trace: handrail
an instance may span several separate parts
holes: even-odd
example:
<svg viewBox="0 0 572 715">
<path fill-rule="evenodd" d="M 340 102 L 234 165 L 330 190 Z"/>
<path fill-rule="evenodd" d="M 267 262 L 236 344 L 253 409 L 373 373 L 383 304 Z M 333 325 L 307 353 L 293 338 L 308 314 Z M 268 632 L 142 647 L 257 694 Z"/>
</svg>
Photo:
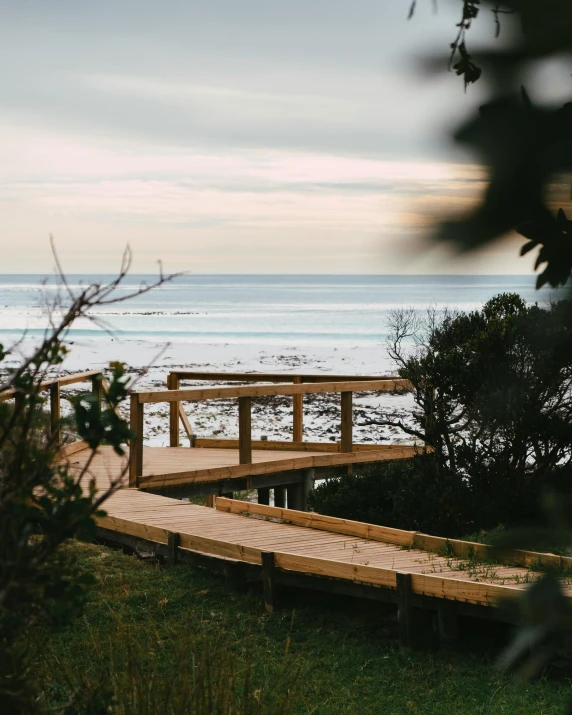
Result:
<svg viewBox="0 0 572 715">
<path fill-rule="evenodd" d="M 298 380 L 303 383 L 319 382 L 358 381 L 384 380 L 395 379 L 392 375 L 363 376 L 327 374 L 321 373 L 264 373 L 248 372 L 244 373 L 224 372 L 207 372 L 180 370 L 171 370 L 170 375 L 175 375 L 181 380 L 212 381 L 243 382 L 266 382 L 289 383 Z"/>
<path fill-rule="evenodd" d="M 229 372 L 211 372 L 180 370 L 172 370 L 167 376 L 167 388 L 173 390 L 179 390 L 181 381 L 246 382 L 295 383 L 323 383 L 357 381 L 392 380 L 395 376 L 363 376 L 341 375 L 318 373 L 285 373 L 247 372 L 243 373 Z M 180 446 L 179 421 L 181 421 L 192 447 L 196 445 L 196 436 L 187 417 L 182 404 L 179 402 L 170 404 L 170 446 L 175 447 Z M 292 394 L 293 407 L 292 414 L 292 443 L 303 443 L 303 393 Z"/>
<path fill-rule="evenodd" d="M 57 384 L 61 387 L 90 380 L 94 377 L 102 374 L 101 370 L 91 370 L 51 379 L 43 381 L 37 386 L 39 391 L 45 391 L 49 389 L 55 384 Z M 0 393 L 0 402 L 6 401 L 13 398 L 18 394 L 18 390 L 11 388 Z"/>
<path fill-rule="evenodd" d="M 154 390 L 147 392 L 135 392 L 131 393 L 139 403 L 151 403 L 189 401 L 206 401 L 210 400 L 246 397 L 283 396 L 302 394 L 316 394 L 375 391 L 394 391 L 411 389 L 411 382 L 396 377 L 395 379 L 356 381 L 307 384 L 263 385 L 256 386 L 195 388 L 187 389 Z"/>
<path fill-rule="evenodd" d="M 234 398 L 238 398 L 239 408 L 239 434 L 238 447 L 240 464 L 252 464 L 251 410 L 252 406 L 252 397 L 292 396 L 308 394 L 322 394 L 341 393 L 341 429 L 340 452 L 353 453 L 353 423 L 352 412 L 353 392 L 406 390 L 411 388 L 409 381 L 397 378 L 393 379 L 355 380 L 340 382 L 312 383 L 304 384 L 300 382 L 283 385 L 262 385 L 237 387 L 178 389 L 179 376 L 171 373 L 168 380 L 169 389 L 131 393 L 130 424 L 132 435 L 130 446 L 130 467 L 129 486 L 137 487 L 139 478 L 143 476 L 143 445 L 144 405 L 150 403 L 170 403 L 170 444 L 174 447 L 178 446 L 178 424 L 180 403 L 184 401 L 197 401 Z"/>
<path fill-rule="evenodd" d="M 56 446 L 61 446 L 61 395 L 60 391 L 61 387 L 88 381 L 92 382 L 92 391 L 101 401 L 101 392 L 106 386 L 105 379 L 101 370 L 92 370 L 54 378 L 43 381 L 37 385 L 37 389 L 41 392 L 49 390 L 50 417 L 51 431 Z M 0 393 L 0 402 L 4 402 L 10 399 L 18 399 L 21 394 L 17 389 L 11 388 Z M 80 441 L 67 446 L 68 453 L 72 453 L 76 449 L 84 443 Z"/>
</svg>

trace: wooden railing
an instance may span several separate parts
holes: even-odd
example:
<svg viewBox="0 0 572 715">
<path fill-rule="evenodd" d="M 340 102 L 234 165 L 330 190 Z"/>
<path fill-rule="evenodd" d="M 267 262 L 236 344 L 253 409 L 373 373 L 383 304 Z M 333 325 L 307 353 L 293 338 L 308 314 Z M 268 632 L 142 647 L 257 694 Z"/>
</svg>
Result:
<svg viewBox="0 0 572 715">
<path fill-rule="evenodd" d="M 168 389 L 178 390 L 182 381 L 199 381 L 253 383 L 280 383 L 307 384 L 356 381 L 396 380 L 390 376 L 357 376 L 304 373 L 248 373 L 183 371 L 170 371 L 167 380 Z M 213 440 L 197 440 L 185 411 L 180 403 L 172 403 L 170 409 L 170 446 L 179 446 L 179 420 L 180 420 L 192 446 L 217 446 L 224 448 L 236 448 L 237 444 L 236 440 L 218 440 L 216 445 Z M 303 394 L 292 394 L 293 404 L 292 443 L 310 445 L 303 442 Z M 256 446 L 261 449 L 270 448 L 263 442 Z M 327 451 L 336 451 L 337 445 L 331 445 Z"/>
<path fill-rule="evenodd" d="M 67 386 L 88 381 L 92 383 L 92 392 L 101 399 L 102 390 L 106 388 L 106 382 L 101 370 L 92 370 L 51 379 L 41 382 L 37 388 L 39 392 L 49 391 L 49 399 L 50 419 L 52 435 L 57 446 L 61 445 L 62 441 L 61 428 L 61 388 Z M 85 448 L 87 444 L 81 440 L 62 447 L 61 454 L 70 455 Z M 22 393 L 15 389 L 9 389 L 0 393 L 0 403 L 12 399 L 18 400 Z"/>
<path fill-rule="evenodd" d="M 238 399 L 239 415 L 239 430 L 238 447 L 240 464 L 252 464 L 251 410 L 253 397 L 291 396 L 302 396 L 306 394 L 322 394 L 341 393 L 341 437 L 339 451 L 349 453 L 353 452 L 353 422 L 352 409 L 354 392 L 370 392 L 403 390 L 410 389 L 410 382 L 396 378 L 376 379 L 352 379 L 348 381 L 303 383 L 299 382 L 289 384 L 269 385 L 252 385 L 236 387 L 218 387 L 179 389 L 174 387 L 175 382 L 170 375 L 169 380 L 170 389 L 131 393 L 131 429 L 133 436 L 130 448 L 130 486 L 136 486 L 138 478 L 143 475 L 143 439 L 144 405 L 148 403 L 169 403 L 171 407 L 171 436 L 175 427 L 178 435 L 178 417 L 181 403 L 234 398 Z"/>
</svg>

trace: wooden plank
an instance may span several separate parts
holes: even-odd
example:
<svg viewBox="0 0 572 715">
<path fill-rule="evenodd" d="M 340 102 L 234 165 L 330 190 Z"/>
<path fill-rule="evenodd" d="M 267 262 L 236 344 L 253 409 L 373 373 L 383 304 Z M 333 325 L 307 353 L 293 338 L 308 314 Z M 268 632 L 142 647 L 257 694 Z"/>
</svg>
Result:
<svg viewBox="0 0 572 715">
<path fill-rule="evenodd" d="M 90 449 L 88 443 L 84 441 L 78 441 L 73 443 L 66 445 L 59 450 L 58 455 L 59 458 L 63 458 L 68 457 L 84 450 Z"/>
<path fill-rule="evenodd" d="M 179 416 L 190 442 L 190 446 L 192 447 L 196 446 L 196 442 L 191 424 L 184 409 L 183 403 L 179 403 Z"/>
<path fill-rule="evenodd" d="M 135 394 L 131 394 L 130 411 L 130 428 L 132 432 L 132 438 L 130 442 L 129 487 L 137 487 L 140 478 L 143 472 L 143 445 L 144 405 L 140 403 Z"/>
<path fill-rule="evenodd" d="M 263 592 L 265 609 L 268 614 L 272 614 L 274 612 L 275 604 L 275 562 L 274 553 L 262 551 L 261 556 Z"/>
<path fill-rule="evenodd" d="M 306 394 L 318 394 L 339 393 L 347 391 L 389 391 L 409 389 L 409 384 L 402 380 L 396 379 L 392 380 L 384 380 L 318 383 L 307 384 L 269 385 L 235 387 L 182 389 L 176 390 L 161 390 L 133 393 L 138 395 L 139 400 L 144 403 L 187 401 L 195 401 L 249 397 Z"/>
<path fill-rule="evenodd" d="M 215 504 L 216 510 L 234 514 L 252 514 L 277 519 L 290 524 L 370 540 L 393 544 L 404 545 L 411 545 L 416 532 L 396 529 L 333 517 L 312 512 L 299 511 L 228 499 L 217 497 Z"/>
<path fill-rule="evenodd" d="M 331 453 L 340 453 L 340 443 L 330 442 L 301 442 L 270 440 L 252 440 L 252 448 L 256 450 L 273 451 L 315 451 Z M 353 443 L 353 452 L 378 451 L 397 451 L 404 450 L 410 452 L 412 457 L 417 448 L 412 445 L 386 444 L 379 444 L 371 443 L 359 444 Z M 238 439 L 195 438 L 195 447 L 199 448 L 232 449 L 238 449 Z"/>
<path fill-rule="evenodd" d="M 303 441 L 303 394 L 295 394 L 293 397 L 293 435 L 292 439 L 294 443 L 298 442 L 299 443 Z M 296 376 L 292 379 L 294 384 L 302 384 L 303 380 L 300 376 Z"/>
<path fill-rule="evenodd" d="M 239 464 L 252 464 L 252 446 L 251 423 L 251 408 L 252 402 L 250 397 L 239 397 Z"/>
<path fill-rule="evenodd" d="M 393 376 L 380 375 L 376 376 L 338 375 L 321 373 L 317 374 L 283 373 L 264 373 L 246 372 L 242 373 L 228 372 L 204 372 L 181 370 L 170 371 L 182 380 L 244 382 L 273 382 L 280 383 L 295 382 L 295 378 L 300 378 L 302 382 L 319 382 L 389 380 L 400 379 Z"/>
<path fill-rule="evenodd" d="M 59 384 L 61 387 L 89 380 L 94 376 L 102 374 L 100 370 L 92 370 L 57 378 L 55 378 L 43 381 L 36 386 L 39 391 L 49 390 L 54 384 Z M 0 402 L 15 398 L 17 391 L 11 388 L 0 393 Z"/>
<path fill-rule="evenodd" d="M 139 486 L 143 488 L 159 488 L 169 486 L 177 486 L 193 483 L 206 483 L 223 479 L 229 479 L 291 471 L 301 469 L 369 463 L 411 457 L 411 452 L 399 454 L 396 450 L 391 452 L 376 451 L 357 453 L 313 455 L 308 457 L 296 457 L 292 459 L 280 459 L 264 462 L 255 462 L 251 464 L 240 464 L 236 466 L 229 466 L 171 472 L 160 474 L 146 475 L 139 479 Z"/>
<path fill-rule="evenodd" d="M 60 386 L 57 382 L 50 386 L 50 412 L 51 434 L 56 446 L 61 444 L 61 411 L 60 390 Z"/>
<path fill-rule="evenodd" d="M 170 447 L 179 447 L 179 412 L 180 402 L 171 402 L 169 406 L 169 421 L 170 443 Z M 173 390 L 179 390 L 179 377 L 171 372 L 167 377 L 168 389 Z"/>
<path fill-rule="evenodd" d="M 61 387 L 86 381 L 92 379 L 93 377 L 101 374 L 101 370 L 91 370 L 89 371 L 81 372 L 47 381 L 41 384 L 48 386 L 54 382 L 58 382 Z"/>
<path fill-rule="evenodd" d="M 396 588 L 396 576 L 395 571 L 371 567 L 365 565 L 340 562 L 295 554 L 274 552 L 276 567 L 287 570 L 291 570 L 325 577 L 338 578 L 392 588 Z"/>
<path fill-rule="evenodd" d="M 352 446 L 353 440 L 353 410 L 352 393 L 351 391 L 341 392 L 341 434 L 340 451 L 344 453 L 351 453 L 353 450 Z"/>
</svg>

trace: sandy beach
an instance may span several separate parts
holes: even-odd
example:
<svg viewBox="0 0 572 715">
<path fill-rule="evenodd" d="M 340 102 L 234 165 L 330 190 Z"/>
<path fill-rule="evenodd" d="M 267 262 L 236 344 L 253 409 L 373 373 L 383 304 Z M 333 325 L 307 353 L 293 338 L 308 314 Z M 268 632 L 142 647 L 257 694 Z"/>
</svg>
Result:
<svg viewBox="0 0 572 715">
<path fill-rule="evenodd" d="M 57 372 L 63 374 L 93 369 L 107 370 L 111 361 L 118 360 L 124 362 L 137 390 L 165 388 L 168 372 L 173 369 L 239 372 L 307 372 L 355 375 L 388 375 L 396 373 L 383 345 L 332 348 L 328 346 L 305 346 L 301 349 L 294 347 L 231 343 L 206 344 L 179 341 L 166 344 L 155 341 L 102 338 L 74 342 L 69 345 L 70 352 Z M 360 426 L 366 420 L 378 420 L 390 414 L 406 422 L 411 422 L 414 405 L 410 395 L 374 394 L 354 395 L 354 442 L 374 442 L 412 444 L 411 437 L 398 429 L 374 425 Z M 186 404 L 185 408 L 195 432 L 201 437 L 238 438 L 238 409 L 236 400 L 218 400 L 214 402 Z M 339 395 L 311 395 L 304 399 L 304 439 L 308 441 L 338 441 L 340 437 Z M 254 401 L 252 419 L 253 438 L 258 439 L 264 435 L 269 439 L 290 439 L 292 427 L 292 400 L 286 397 L 258 399 Z M 165 447 L 168 443 L 168 406 L 164 404 L 147 405 L 145 417 L 145 445 Z M 32 344 L 25 342 L 5 361 L 5 367 L 15 366 L 19 361 L 19 356 L 28 353 Z M 186 435 L 181 431 L 181 444 L 189 444 Z M 124 415 L 128 417 L 128 405 L 123 405 Z M 61 405 L 65 413 L 66 400 Z M 66 392 L 72 394 L 73 387 Z"/>
</svg>

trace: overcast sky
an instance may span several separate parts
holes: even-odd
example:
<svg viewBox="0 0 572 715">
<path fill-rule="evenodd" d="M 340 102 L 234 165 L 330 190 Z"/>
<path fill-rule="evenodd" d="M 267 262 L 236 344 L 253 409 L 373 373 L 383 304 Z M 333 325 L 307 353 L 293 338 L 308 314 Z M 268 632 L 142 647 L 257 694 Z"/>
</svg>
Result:
<svg viewBox="0 0 572 715">
<path fill-rule="evenodd" d="M 115 271 L 125 242 L 133 245 L 136 271 L 150 272 L 160 257 L 166 269 L 198 272 L 346 273 L 375 272 L 528 272 L 531 262 L 516 259 L 518 244 L 510 240 L 475 258 L 446 260 L 423 240 L 435 210 L 467 207 L 482 188 L 484 175 L 472 158 L 446 142 L 446 130 L 483 98 L 484 84 L 464 94 L 461 81 L 452 73 L 429 78 L 417 71 L 416 57 L 446 50 L 458 22 L 459 2 L 441 2 L 436 16 L 429 0 L 419 0 L 419 12 L 407 23 L 408 0 L 100 0 L 91 3 L 74 0 L 0 1 L 0 148 L 1 272 L 45 272 L 51 270 L 48 236 L 53 232 L 63 262 L 70 272 Z M 493 40 L 492 18 L 484 14 L 476 34 Z"/>
</svg>

